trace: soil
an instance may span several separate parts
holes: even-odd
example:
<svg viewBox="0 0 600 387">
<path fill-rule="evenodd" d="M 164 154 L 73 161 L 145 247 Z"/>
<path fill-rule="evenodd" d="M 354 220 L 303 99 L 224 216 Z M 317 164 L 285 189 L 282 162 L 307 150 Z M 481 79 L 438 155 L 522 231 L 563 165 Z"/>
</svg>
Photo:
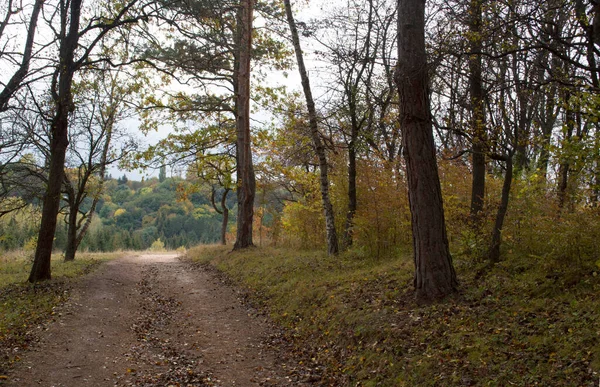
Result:
<svg viewBox="0 0 600 387">
<path fill-rule="evenodd" d="M 245 386 L 299 386 L 320 385 L 320 377 L 315 370 L 300 366 L 301 361 L 294 356 L 280 331 L 264 316 L 242 301 L 243 296 L 215 272 L 179 260 L 176 254 L 142 254 L 126 256 L 109 262 L 79 281 L 75 286 L 69 301 L 59 309 L 56 320 L 43 328 L 37 345 L 25 355 L 8 376 L 7 386 Z"/>
</svg>

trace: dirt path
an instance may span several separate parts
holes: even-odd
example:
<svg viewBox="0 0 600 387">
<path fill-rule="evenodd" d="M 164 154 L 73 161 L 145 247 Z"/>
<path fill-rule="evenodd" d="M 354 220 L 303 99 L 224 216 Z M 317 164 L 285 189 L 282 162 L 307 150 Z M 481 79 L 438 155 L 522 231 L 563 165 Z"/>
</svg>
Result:
<svg viewBox="0 0 600 387">
<path fill-rule="evenodd" d="M 241 303 L 235 292 L 214 274 L 180 261 L 174 254 L 153 255 L 144 254 L 128 256 L 108 263 L 76 285 L 69 303 L 61 308 L 59 318 L 42 333 L 40 344 L 32 351 L 28 353 L 9 376 L 9 386 L 235 386 L 298 386 L 317 385 L 318 377 L 309 370 L 297 368 L 298 361 L 291 358 L 278 346 L 279 334 L 266 320 Z"/>
</svg>

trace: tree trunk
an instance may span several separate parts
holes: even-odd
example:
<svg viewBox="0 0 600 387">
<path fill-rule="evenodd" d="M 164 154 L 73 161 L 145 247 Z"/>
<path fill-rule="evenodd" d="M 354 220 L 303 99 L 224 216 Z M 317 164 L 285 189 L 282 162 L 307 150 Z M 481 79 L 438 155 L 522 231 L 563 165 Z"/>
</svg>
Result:
<svg viewBox="0 0 600 387">
<path fill-rule="evenodd" d="M 563 209 L 568 199 L 567 193 L 569 174 L 570 168 L 571 168 L 569 160 L 571 156 L 570 154 L 570 150 L 567 150 L 565 155 L 562 156 L 560 161 L 558 173 L 558 184 L 557 188 L 558 194 L 558 205 L 559 209 Z M 565 130 L 563 142 L 563 147 L 568 147 L 572 139 L 575 123 L 574 113 L 572 109 L 569 105 L 571 103 L 569 92 L 564 98 L 567 109 L 565 113 Z"/>
<path fill-rule="evenodd" d="M 85 223 L 81 225 L 83 218 L 78 221 L 77 217 L 83 198 L 78 198 L 77 201 L 78 204 L 70 205 L 69 213 L 67 237 L 67 243 L 64 260 L 65 262 L 74 261 L 76 253 L 91 224 L 96 207 L 99 200 L 99 196 L 95 196 L 92 201 L 92 203 L 85 219 Z M 103 177 L 105 168 L 101 168 L 101 174 Z"/>
<path fill-rule="evenodd" d="M 314 148 L 319 160 L 320 174 L 320 184 L 323 208 L 326 224 L 328 254 L 333 255 L 339 253 L 339 247 L 333 209 L 330 198 L 329 193 L 328 165 L 324 146 L 318 130 L 318 124 L 316 111 L 309 80 L 306 70 L 295 21 L 293 17 L 290 1 L 284 0 L 285 9 L 294 47 L 295 52 L 303 89 L 305 95 L 309 117 L 309 125 Z"/>
<path fill-rule="evenodd" d="M 223 215 L 222 213 L 223 218 L 221 228 L 221 245 L 225 246 L 227 243 L 226 237 L 227 233 L 227 229 L 229 216 L 229 209 L 225 206 L 223 209 Z"/>
<path fill-rule="evenodd" d="M 238 207 L 237 232 L 234 250 L 246 248 L 253 246 L 252 232 L 253 222 L 255 190 L 255 178 L 252 160 L 250 127 L 250 62 L 252 41 L 251 40 L 254 0 L 243 0 L 240 4 L 238 20 L 238 53 L 236 81 L 237 85 L 236 92 L 237 155 L 237 185 Z"/>
<path fill-rule="evenodd" d="M 556 95 L 556 88 L 552 87 L 550 92 L 548 93 L 549 97 L 545 97 L 542 114 L 544 114 L 543 120 L 540 125 L 541 138 L 540 141 L 540 149 L 538 161 L 538 168 L 545 182 L 547 179 L 548 170 L 550 158 L 550 149 L 552 132 L 556 122 L 555 105 L 554 99 Z"/>
<path fill-rule="evenodd" d="M 77 218 L 78 210 L 74 209 L 74 205 L 69 204 L 68 226 L 67 233 L 67 243 L 65 251 L 64 261 L 67 262 L 74 261 L 76 252 L 78 246 L 77 241 Z"/>
<path fill-rule="evenodd" d="M 371 81 L 373 73 L 373 62 L 371 59 L 371 36 L 373 27 L 375 23 L 373 19 L 374 7 L 373 0 L 369 0 L 369 12 L 367 22 L 367 30 L 364 39 L 363 47 L 358 55 L 349 62 L 351 66 L 348 75 L 345 79 L 344 86 L 344 92 L 348 101 L 349 113 L 351 117 L 351 127 L 350 140 L 348 144 L 348 207 L 344 231 L 344 247 L 348 248 L 353 245 L 354 218 L 358 207 L 356 178 L 357 180 L 357 148 L 359 140 L 359 134 L 362 130 L 370 115 L 374 114 L 374 109 L 368 114 L 363 112 L 359 118 L 359 100 L 360 96 L 359 92 L 362 81 L 366 85 L 371 85 Z M 350 76 L 352 72 L 356 72 L 354 76 Z"/>
<path fill-rule="evenodd" d="M 403 137 L 404 156 L 406 163 L 409 199 L 412 221 L 415 269 L 414 283 L 416 290 L 417 299 L 425 301 L 441 298 L 455 291 L 457 287 L 457 281 L 450 254 L 446 231 L 441 190 L 436 159 L 430 108 L 424 31 L 425 25 L 425 0 L 398 0 L 398 63 L 395 78 L 399 93 L 399 116 Z"/>
<path fill-rule="evenodd" d="M 51 255 L 58 214 L 60 207 L 61 191 L 64 175 L 64 166 L 66 151 L 68 144 L 68 135 L 69 113 L 72 108 L 73 101 L 71 88 L 73 76 L 75 71 L 74 56 L 78 41 L 79 20 L 82 0 L 72 0 L 70 4 L 70 22 L 68 32 L 61 44 L 59 53 L 60 57 L 58 84 L 58 90 L 53 94 L 56 110 L 51 126 L 50 154 L 48 183 L 42 209 L 42 216 L 33 265 L 28 281 L 34 282 L 51 279 Z"/>
<path fill-rule="evenodd" d="M 67 243 L 64 261 L 74 261 L 76 253 L 91 224 L 95 210 L 103 188 L 108 155 L 112 138 L 112 133 L 115 121 L 115 110 L 112 108 L 107 120 L 103 122 L 105 133 L 105 138 L 100 160 L 100 165 L 97 175 L 100 180 L 100 188 L 98 194 L 94 196 L 92 203 L 85 219 L 85 224 L 81 225 L 83 218 L 77 222 L 77 215 L 80 211 L 81 206 L 84 200 L 87 195 L 86 191 L 88 183 L 95 167 L 92 158 L 88 159 L 88 164 L 85 169 L 85 173 L 81 174 L 77 184 L 77 193 L 72 190 L 66 194 L 72 195 L 69 199 L 69 226 L 67 236 Z M 72 185 L 65 176 L 65 184 Z M 75 198 L 72 201 L 71 197 Z"/>
<path fill-rule="evenodd" d="M 229 210 L 226 204 L 227 197 L 230 190 L 229 188 L 225 188 L 221 198 L 220 205 L 220 209 L 216 206 L 215 197 L 216 191 L 213 185 L 211 192 L 211 203 L 216 212 L 223 216 L 221 227 L 221 244 L 226 246 L 226 237 L 229 215 Z"/>
<path fill-rule="evenodd" d="M 488 254 L 488 259 L 493 263 L 499 262 L 500 258 L 500 250 L 503 224 L 508 207 L 510 191 L 513 177 L 513 169 L 512 154 L 507 155 L 505 160 L 506 164 L 506 169 L 501 196 L 501 201 L 497 213 L 494 228 L 492 234 L 492 239 L 490 248 Z"/>
<path fill-rule="evenodd" d="M 482 32 L 481 28 L 482 20 L 482 0 L 471 0 L 469 9 L 470 13 L 469 25 L 471 54 L 469 58 L 469 83 L 472 114 L 472 119 L 471 126 L 473 131 L 472 148 L 472 166 L 473 170 L 470 214 L 473 219 L 477 220 L 484 206 L 486 163 L 485 159 L 486 149 L 485 145 L 486 141 L 484 99 L 484 90 L 482 84 L 482 57 L 480 53 L 482 50 Z"/>
<path fill-rule="evenodd" d="M 357 208 L 357 198 L 356 177 L 357 173 L 356 166 L 356 145 L 358 134 L 358 129 L 353 125 L 348 153 L 349 160 L 348 161 L 348 208 L 344 233 L 344 244 L 347 249 L 353 244 L 353 232 L 354 218 Z"/>
<path fill-rule="evenodd" d="M 598 207 L 600 196 L 600 162 L 598 159 L 600 155 L 596 154 L 596 160 L 594 163 L 594 172 L 592 178 L 592 186 L 590 198 L 590 202 L 592 207 Z M 598 134 L 598 128 L 596 132 Z"/>
</svg>

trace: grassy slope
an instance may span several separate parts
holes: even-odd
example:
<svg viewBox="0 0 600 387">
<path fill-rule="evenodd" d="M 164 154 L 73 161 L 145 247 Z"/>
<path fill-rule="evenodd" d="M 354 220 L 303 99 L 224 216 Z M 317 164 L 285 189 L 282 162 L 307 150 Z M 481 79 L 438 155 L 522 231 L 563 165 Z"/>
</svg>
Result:
<svg viewBox="0 0 600 387">
<path fill-rule="evenodd" d="M 412 293 L 412 261 L 408 255 L 392 259 L 375 261 L 347 254 L 330 258 L 321 253 L 274 249 L 252 249 L 247 252 L 230 253 L 224 247 L 200 247 L 190 251 L 187 256 L 194 261 L 212 264 L 248 290 L 250 298 L 268 310 L 275 321 L 285 326 L 299 348 L 303 348 L 316 364 L 325 364 L 331 374 L 341 374 L 345 384 L 367 386 L 460 386 L 464 385 L 493 386 L 593 386 L 600 376 L 600 272 L 594 264 L 565 265 L 532 257 L 509 257 L 481 278 L 474 280 L 480 266 L 457 260 L 455 264 L 461 281 L 461 294 L 435 305 L 421 306 L 415 304 Z"/>
<path fill-rule="evenodd" d="M 75 278 L 87 273 L 104 261 L 113 256 L 109 254 L 80 254 L 74 262 L 64 263 L 60 257 L 52 261 L 52 280 L 35 285 L 26 283 L 31 265 L 30 261 L 21 257 L 15 256 L 0 255 L 0 382 L 3 374 L 13 362 L 19 360 L 19 353 L 29 345 L 34 338 L 32 328 L 51 319 L 57 305 L 66 300 L 70 283 Z"/>
</svg>

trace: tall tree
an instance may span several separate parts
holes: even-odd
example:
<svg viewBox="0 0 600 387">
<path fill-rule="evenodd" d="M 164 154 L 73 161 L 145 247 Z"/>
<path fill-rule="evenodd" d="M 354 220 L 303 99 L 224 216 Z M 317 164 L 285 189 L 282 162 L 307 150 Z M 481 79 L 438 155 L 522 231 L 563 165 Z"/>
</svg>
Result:
<svg viewBox="0 0 600 387">
<path fill-rule="evenodd" d="M 269 29 L 254 29 L 252 25 L 253 13 L 257 12 L 271 23 L 270 12 L 281 13 L 273 0 L 256 2 L 233 0 L 200 2 L 178 1 L 165 1 L 165 11 L 161 16 L 161 21 L 170 30 L 168 39 L 156 39 L 153 29 L 146 32 L 147 44 L 146 57 L 148 64 L 193 90 L 191 94 L 180 92 L 165 92 L 166 98 L 162 102 L 155 95 L 148 99 L 147 107 L 155 111 L 170 111 L 168 119 L 179 122 L 174 131 L 186 133 L 186 137 L 200 139 L 199 143 L 187 142 L 187 147 L 182 141 L 184 136 L 170 136 L 172 156 L 179 163 L 186 159 L 192 163 L 197 163 L 196 158 L 215 160 L 224 155 L 223 148 L 229 149 L 235 144 L 236 161 L 243 167 L 237 167 L 238 205 L 238 230 L 236 248 L 252 246 L 252 224 L 255 183 L 249 122 L 250 60 L 259 71 L 264 66 L 281 68 L 281 60 L 288 52 L 283 43 L 272 37 Z M 237 128 L 232 139 L 230 125 L 222 125 L 228 120 L 235 120 Z M 191 125 L 181 128 L 181 122 L 198 125 L 197 133 L 190 133 Z M 150 157 L 160 149 L 155 148 L 143 153 L 142 158 Z M 201 148 L 203 152 L 192 152 Z M 159 121 L 151 118 L 150 123 Z"/>
<path fill-rule="evenodd" d="M 48 181 L 42 209 L 42 217 L 34 261 L 29 278 L 29 282 L 34 282 L 51 279 L 51 256 L 57 217 L 60 207 L 61 191 L 64 174 L 64 166 L 66 151 L 68 144 L 68 135 L 69 113 L 72 109 L 73 97 L 71 88 L 73 79 L 77 66 L 75 62 L 75 51 L 78 45 L 79 37 L 79 28 L 82 0 L 72 0 L 67 8 L 63 9 L 61 16 L 61 25 L 64 32 L 61 37 L 59 52 L 59 64 L 53 83 L 57 85 L 52 92 L 55 105 L 55 114 L 51 124 L 51 133 Z"/>
<path fill-rule="evenodd" d="M 471 108 L 472 146 L 472 176 L 471 215 L 475 220 L 483 209 L 485 189 L 486 162 L 485 161 L 486 143 L 484 97 L 484 91 L 482 81 L 482 56 L 483 40 L 482 27 L 483 21 L 482 12 L 482 0 L 471 0 L 469 7 L 469 36 L 471 53 L 469 59 L 469 84 Z"/>
<path fill-rule="evenodd" d="M 325 23 L 324 37 L 317 38 L 325 48 L 324 54 L 331 64 L 332 73 L 329 77 L 330 91 L 333 95 L 335 115 L 331 126 L 342 133 L 347 148 L 348 166 L 348 204 L 342 242 L 345 247 L 350 247 L 353 243 L 354 218 L 358 208 L 357 185 L 357 163 L 362 138 L 372 112 L 368 109 L 375 105 L 367 103 L 367 90 L 373 90 L 377 50 L 381 44 L 381 24 L 379 19 L 386 15 L 378 14 L 386 11 L 386 3 L 372 0 L 357 0 L 349 3 L 332 13 Z"/>
<path fill-rule="evenodd" d="M 320 183 L 322 202 L 326 223 L 328 253 L 333 256 L 339 252 L 339 247 L 337 233 L 335 227 L 335 221 L 333 209 L 329 193 L 329 187 L 328 166 L 325 149 L 324 145 L 319 133 L 317 115 L 308 76 L 305 65 L 296 25 L 291 8 L 290 0 L 284 0 L 285 9 L 290 30 L 293 44 L 296 55 L 299 72 L 308 110 L 310 131 L 315 151 L 319 160 L 320 176 Z"/>
<path fill-rule="evenodd" d="M 58 213 L 60 209 L 61 190 L 63 183 L 66 151 L 69 144 L 68 137 L 69 118 L 74 108 L 72 85 L 75 74 L 81 68 L 103 61 L 110 61 L 111 57 L 90 58 L 98 44 L 103 41 L 108 33 L 117 28 L 134 24 L 143 19 L 147 19 L 149 15 L 146 11 L 146 5 L 137 0 L 132 0 L 116 5 L 109 3 L 96 3 L 98 14 L 86 15 L 87 24 L 80 30 L 80 23 L 83 0 L 60 0 L 56 9 L 59 19 L 58 28 L 52 29 L 57 32 L 58 48 L 58 62 L 51 81 L 50 92 L 53 108 L 50 123 L 50 137 L 48 167 L 48 181 L 42 208 L 42 216 L 33 265 L 29 277 L 29 283 L 51 279 L 51 256 Z M 87 43 L 80 46 L 80 42 Z M 90 13 L 95 10 L 90 8 Z"/>
<path fill-rule="evenodd" d="M 421 300 L 434 300 L 445 296 L 455 291 L 457 287 L 457 280 L 450 253 L 446 231 L 441 190 L 437 166 L 428 89 L 428 75 L 425 45 L 425 0 L 398 0 L 398 62 L 395 78 L 399 94 L 400 123 L 402 132 L 410 208 L 412 220 L 415 272 L 414 282 L 417 298 Z"/>
<path fill-rule="evenodd" d="M 256 186 L 251 147 L 250 120 L 250 62 L 252 46 L 252 29 L 254 0 L 242 0 L 240 4 L 237 29 L 238 50 L 235 72 L 236 85 L 235 90 L 236 97 L 235 101 L 236 105 L 237 148 L 236 152 L 237 162 L 237 187 L 238 203 L 237 232 L 234 249 L 241 249 L 253 246 L 252 233 L 255 194 Z"/>
<path fill-rule="evenodd" d="M 87 71 L 83 73 L 83 79 L 76 84 L 77 94 L 76 109 L 70 125 L 69 141 L 70 145 L 67 156 L 65 177 L 63 190 L 68 209 L 67 222 L 67 238 L 65 250 L 65 261 L 75 260 L 75 255 L 90 226 L 104 186 L 105 172 L 107 167 L 120 161 L 136 148 L 134 141 L 118 128 L 119 121 L 131 116 L 132 112 L 124 102 L 128 95 L 137 90 L 143 81 L 143 77 L 132 77 L 127 81 L 121 70 L 111 71 L 106 65 L 96 71 Z"/>
</svg>

